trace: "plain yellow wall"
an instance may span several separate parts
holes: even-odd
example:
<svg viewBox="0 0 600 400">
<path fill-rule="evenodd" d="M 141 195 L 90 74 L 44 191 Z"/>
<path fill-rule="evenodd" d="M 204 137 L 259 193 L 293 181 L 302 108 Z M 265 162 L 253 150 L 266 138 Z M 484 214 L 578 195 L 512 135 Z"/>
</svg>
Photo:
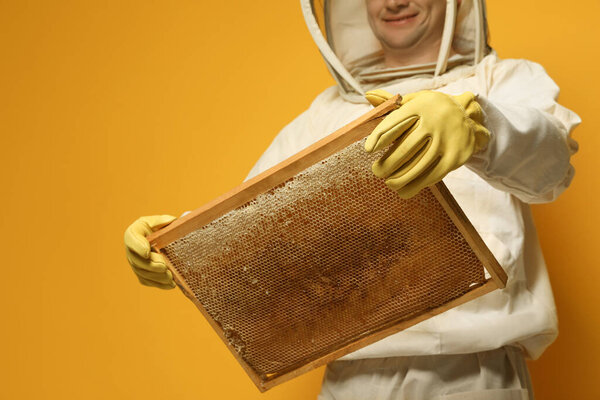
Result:
<svg viewBox="0 0 600 400">
<path fill-rule="evenodd" d="M 316 398 L 323 370 L 317 370 L 261 395 L 194 307 L 178 290 L 166 292 L 140 286 L 125 261 L 121 233 L 139 215 L 182 212 L 199 206 L 240 183 L 275 134 L 306 107 L 317 94 L 333 82 L 305 28 L 297 0 L 252 2 L 154 1 L 19 1 L 0 1 L 0 131 L 2 139 L 1 173 L 2 308 L 0 398 L 168 399 L 299 399 Z M 561 326 L 559 340 L 531 367 L 538 399 L 598 398 L 599 305 L 596 232 L 598 225 L 598 162 L 600 115 L 597 98 L 600 88 L 597 67 L 600 36 L 600 2 L 594 0 L 565 2 L 504 0 L 488 2 L 492 44 L 502 57 L 529 58 L 544 65 L 563 90 L 561 102 L 581 115 L 585 123 L 574 132 L 582 150 L 572 160 L 578 171 L 572 187 L 555 203 L 533 208 L 556 294 Z"/>
</svg>

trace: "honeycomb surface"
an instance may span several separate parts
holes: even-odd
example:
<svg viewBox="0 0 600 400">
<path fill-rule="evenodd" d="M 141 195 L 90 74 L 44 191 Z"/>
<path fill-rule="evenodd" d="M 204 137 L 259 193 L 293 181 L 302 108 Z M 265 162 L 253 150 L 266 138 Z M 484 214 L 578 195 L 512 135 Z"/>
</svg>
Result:
<svg viewBox="0 0 600 400">
<path fill-rule="evenodd" d="M 310 167 L 286 182 L 258 196 L 253 200 L 170 244 L 162 250 L 208 313 L 221 328 L 226 339 L 262 380 L 291 371 L 369 334 L 410 319 L 459 297 L 486 282 L 483 266 L 429 189 L 409 200 L 402 200 L 371 172 L 371 163 L 381 155 L 364 153 L 362 140 Z"/>
</svg>

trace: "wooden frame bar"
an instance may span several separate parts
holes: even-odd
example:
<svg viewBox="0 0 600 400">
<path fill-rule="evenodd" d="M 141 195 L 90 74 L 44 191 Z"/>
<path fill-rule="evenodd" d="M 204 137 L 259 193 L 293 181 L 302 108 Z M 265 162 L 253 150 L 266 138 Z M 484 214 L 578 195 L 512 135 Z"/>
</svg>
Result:
<svg viewBox="0 0 600 400">
<path fill-rule="evenodd" d="M 379 122 L 378 118 L 398 108 L 400 97 L 396 96 L 354 121 L 322 139 L 296 154 L 240 185 L 230 191 L 179 219 L 162 229 L 148 236 L 149 241 L 154 248 L 159 249 L 212 221 L 217 218 L 251 200 L 260 194 L 283 182 L 312 165 L 318 162 L 366 136 Z"/>
<path fill-rule="evenodd" d="M 386 114 L 399 107 L 400 96 L 395 96 L 351 123 L 280 163 L 203 206 L 195 210 L 164 228 L 151 234 L 148 238 L 154 251 L 160 252 L 166 246 L 191 232 L 200 228 L 232 210 L 252 200 L 257 196 L 284 182 L 309 167 L 368 135 Z M 263 391 L 354 351 L 442 312 L 499 288 L 504 288 L 507 280 L 506 274 L 452 196 L 444 184 L 441 182 L 430 188 L 433 194 L 462 234 L 491 277 L 487 282 L 475 288 L 459 298 L 411 319 L 395 322 L 339 349 L 290 372 L 275 376 L 269 376 L 265 382 L 241 357 L 224 336 L 221 328 L 212 318 L 197 299 L 184 280 L 167 259 L 167 264 L 173 275 L 175 281 L 185 294 L 197 307 L 215 330 L 259 389 Z"/>
</svg>

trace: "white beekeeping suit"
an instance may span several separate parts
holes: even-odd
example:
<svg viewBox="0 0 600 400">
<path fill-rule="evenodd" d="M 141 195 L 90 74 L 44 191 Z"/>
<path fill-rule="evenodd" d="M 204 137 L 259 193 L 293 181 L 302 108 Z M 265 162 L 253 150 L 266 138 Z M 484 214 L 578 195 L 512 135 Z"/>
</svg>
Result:
<svg viewBox="0 0 600 400">
<path fill-rule="evenodd" d="M 383 67 L 381 46 L 369 28 L 364 0 L 324 0 L 321 10 L 308 0 L 300 0 L 308 27 L 338 85 L 327 89 L 316 98 L 309 108 L 280 132 L 247 176 L 253 177 L 372 109 L 363 96 L 366 90 L 380 88 L 403 95 L 425 89 L 456 95 L 469 91 L 476 94 L 485 114 L 484 126 L 492 133 L 486 150 L 476 154 L 463 166 L 449 173 L 443 180 L 508 276 L 507 287 L 450 310 L 346 356 L 328 366 L 320 398 L 403 399 L 522 399 L 532 395 L 523 356 L 536 360 L 557 336 L 557 316 L 549 279 L 528 204 L 553 201 L 569 184 L 575 172 L 569 161 L 578 146 L 569 134 L 580 121 L 579 117 L 556 102 L 560 90 L 540 65 L 526 60 L 501 60 L 488 45 L 484 3 L 477 0 L 447 1 L 446 21 L 437 63 L 387 69 Z"/>
</svg>

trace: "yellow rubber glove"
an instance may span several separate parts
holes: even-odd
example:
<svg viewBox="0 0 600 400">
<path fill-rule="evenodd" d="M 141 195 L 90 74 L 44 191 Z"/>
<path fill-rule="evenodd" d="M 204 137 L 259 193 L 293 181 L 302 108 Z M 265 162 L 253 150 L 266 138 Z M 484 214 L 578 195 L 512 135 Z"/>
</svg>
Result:
<svg viewBox="0 0 600 400">
<path fill-rule="evenodd" d="M 390 113 L 375 129 L 368 137 L 365 144 L 365 151 L 371 152 L 383 149 L 392 144 L 384 156 L 375 162 L 372 167 L 373 172 L 377 177 L 385 178 L 385 184 L 404 198 L 409 198 L 415 195 L 422 189 L 441 181 L 447 173 L 461 166 L 476 152 L 484 149 L 489 140 L 490 133 L 483 125 L 483 113 L 473 93 L 467 92 L 457 96 L 453 96 L 433 91 L 421 91 L 404 96 L 400 108 Z M 367 101 L 376 106 L 393 96 L 384 90 L 366 92 Z"/>
<path fill-rule="evenodd" d="M 157 287 L 163 289 L 173 289 L 175 286 L 171 272 L 167 268 L 163 255 L 151 251 L 151 247 L 149 242 L 146 238 L 147 235 L 173 222 L 176 218 L 169 215 L 158 215 L 154 216 L 141 217 L 128 227 L 125 232 L 124 238 L 126 250 L 126 255 L 129 262 L 139 280 L 143 285 Z"/>
</svg>

